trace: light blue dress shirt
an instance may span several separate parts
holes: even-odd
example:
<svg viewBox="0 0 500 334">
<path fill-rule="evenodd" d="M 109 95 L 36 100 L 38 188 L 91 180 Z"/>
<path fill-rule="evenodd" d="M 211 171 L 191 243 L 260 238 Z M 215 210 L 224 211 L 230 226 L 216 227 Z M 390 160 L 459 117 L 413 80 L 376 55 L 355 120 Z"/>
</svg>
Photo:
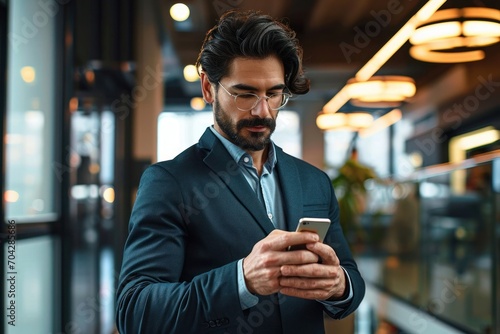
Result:
<svg viewBox="0 0 500 334">
<path fill-rule="evenodd" d="M 267 159 L 263 167 L 262 175 L 259 177 L 257 170 L 253 165 L 253 159 L 248 153 L 225 138 L 211 126 L 210 129 L 220 140 L 228 152 L 238 165 L 247 181 L 264 207 L 270 220 L 277 229 L 287 230 L 282 203 L 282 196 L 277 173 L 273 173 L 277 160 L 274 142 L 271 143 Z M 237 264 L 238 272 L 237 272 L 240 303 L 243 310 L 247 309 L 254 306 L 259 302 L 259 298 L 248 291 L 244 278 L 243 269 L 243 259 L 240 259 Z M 328 306 L 333 306 L 349 302 L 353 295 L 352 286 L 349 276 L 344 268 L 350 288 L 349 296 L 344 301 L 319 301 Z"/>
</svg>

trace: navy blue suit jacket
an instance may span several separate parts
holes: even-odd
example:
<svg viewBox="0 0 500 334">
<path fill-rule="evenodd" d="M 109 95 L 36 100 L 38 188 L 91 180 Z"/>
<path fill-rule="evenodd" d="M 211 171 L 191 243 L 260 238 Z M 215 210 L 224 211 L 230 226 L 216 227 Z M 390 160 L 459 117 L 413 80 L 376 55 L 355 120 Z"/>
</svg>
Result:
<svg viewBox="0 0 500 334">
<path fill-rule="evenodd" d="M 344 306 L 326 309 L 319 301 L 301 299 L 282 295 L 260 296 L 260 301 L 255 307 L 242 311 L 240 304 L 237 280 L 237 261 L 250 253 L 254 244 L 269 234 L 274 228 L 265 211 L 234 161 L 220 141 L 208 128 L 198 143 L 187 149 L 173 160 L 158 163 L 149 167 L 142 176 L 131 218 L 117 293 L 117 324 L 120 334 L 157 333 L 298 333 L 323 333 L 323 311 L 335 318 L 343 318 L 355 310 L 363 298 L 365 286 L 343 235 L 339 221 L 338 205 L 328 176 L 320 170 L 285 153 L 277 147 L 277 171 L 283 198 L 286 222 L 290 231 L 295 230 L 300 217 L 330 217 L 332 223 L 325 241 L 335 250 L 343 267 L 348 271 L 353 287 L 353 299 Z"/>
</svg>

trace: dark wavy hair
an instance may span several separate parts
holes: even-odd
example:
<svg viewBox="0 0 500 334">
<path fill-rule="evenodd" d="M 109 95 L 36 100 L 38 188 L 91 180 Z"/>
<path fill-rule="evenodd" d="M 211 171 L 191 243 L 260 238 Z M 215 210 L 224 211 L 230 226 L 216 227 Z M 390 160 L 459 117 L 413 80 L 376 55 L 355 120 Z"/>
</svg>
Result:
<svg viewBox="0 0 500 334">
<path fill-rule="evenodd" d="M 207 32 L 196 63 L 197 68 L 205 72 L 210 82 L 215 83 L 219 82 L 221 78 L 228 74 L 228 69 L 232 61 L 238 57 L 262 59 L 275 54 L 283 62 L 285 73 L 285 83 L 292 94 L 304 94 L 309 91 L 310 81 L 305 77 L 302 65 L 302 50 L 294 31 L 285 24 L 259 12 L 233 10 L 225 13 L 219 20 L 218 24 Z"/>
</svg>

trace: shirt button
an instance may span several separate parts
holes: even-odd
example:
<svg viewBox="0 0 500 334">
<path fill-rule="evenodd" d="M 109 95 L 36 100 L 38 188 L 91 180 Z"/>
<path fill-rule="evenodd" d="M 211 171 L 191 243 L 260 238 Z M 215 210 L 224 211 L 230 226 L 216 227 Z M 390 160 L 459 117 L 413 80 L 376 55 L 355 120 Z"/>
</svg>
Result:
<svg viewBox="0 0 500 334">
<path fill-rule="evenodd" d="M 274 218 L 273 217 L 272 213 L 268 213 L 268 218 L 270 219 Z"/>
<path fill-rule="evenodd" d="M 250 158 L 248 157 L 244 157 L 243 161 L 246 163 L 248 163 L 250 160 Z"/>
</svg>

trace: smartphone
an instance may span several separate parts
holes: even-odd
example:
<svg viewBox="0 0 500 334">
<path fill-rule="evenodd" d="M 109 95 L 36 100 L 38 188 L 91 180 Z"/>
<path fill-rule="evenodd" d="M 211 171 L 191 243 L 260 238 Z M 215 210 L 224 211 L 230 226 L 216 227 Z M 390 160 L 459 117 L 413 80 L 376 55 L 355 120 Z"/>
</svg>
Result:
<svg viewBox="0 0 500 334">
<path fill-rule="evenodd" d="M 323 242 L 324 239 L 331 223 L 331 220 L 328 218 L 309 218 L 305 217 L 300 219 L 297 227 L 296 232 L 308 231 L 312 232 L 317 233 L 320 239 L 320 242 Z M 305 249 L 305 245 L 297 245 L 291 246 L 287 249 L 290 250 Z"/>
</svg>

